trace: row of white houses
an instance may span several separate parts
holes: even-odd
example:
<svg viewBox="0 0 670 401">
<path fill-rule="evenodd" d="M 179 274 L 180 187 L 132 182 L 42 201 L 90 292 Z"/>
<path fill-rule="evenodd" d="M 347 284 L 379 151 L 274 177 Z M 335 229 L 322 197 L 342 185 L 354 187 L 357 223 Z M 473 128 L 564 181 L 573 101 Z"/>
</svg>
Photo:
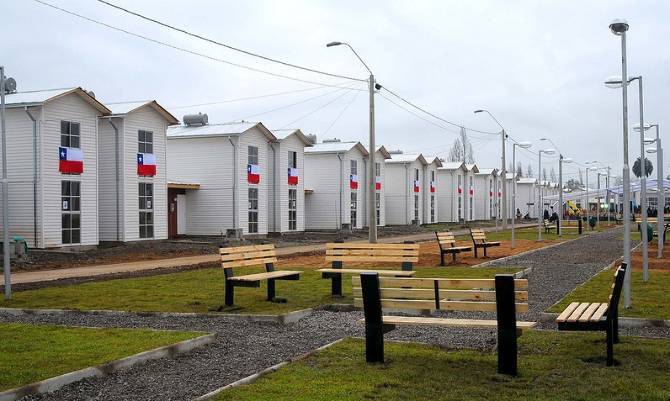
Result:
<svg viewBox="0 0 670 401">
<path fill-rule="evenodd" d="M 81 88 L 62 89 L 11 93 L 6 95 L 10 225 L 11 235 L 23 237 L 33 248 L 54 248 L 76 246 L 94 246 L 106 241 L 133 241 L 170 238 L 185 235 L 263 236 L 272 233 L 286 233 L 319 230 L 361 229 L 369 225 L 368 173 L 369 150 L 359 142 L 347 142 L 334 139 L 319 141 L 297 129 L 271 130 L 260 122 L 210 123 L 204 114 L 185 116 L 182 124 L 155 101 L 104 104 Z M 501 179 L 497 170 L 459 163 L 446 163 L 434 155 L 408 154 L 380 147 L 375 150 L 375 206 L 378 225 L 403 225 L 495 219 L 499 210 Z M 509 195 L 509 208 L 536 217 L 536 184 L 534 179 L 518 179 L 516 205 Z M 558 192 L 556 185 L 542 185 L 547 196 Z M 507 177 L 511 195 L 512 176 Z"/>
</svg>

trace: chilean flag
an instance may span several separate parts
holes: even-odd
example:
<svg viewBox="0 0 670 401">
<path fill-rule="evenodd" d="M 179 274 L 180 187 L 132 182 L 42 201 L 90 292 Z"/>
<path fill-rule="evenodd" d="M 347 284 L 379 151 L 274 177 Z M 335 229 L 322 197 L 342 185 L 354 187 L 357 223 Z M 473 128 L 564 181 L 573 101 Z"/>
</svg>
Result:
<svg viewBox="0 0 670 401">
<path fill-rule="evenodd" d="M 298 185 L 298 172 L 297 168 L 288 167 L 288 184 L 291 185 Z"/>
<path fill-rule="evenodd" d="M 354 174 L 350 175 L 350 189 L 358 189 L 358 175 L 352 175 Z"/>
<path fill-rule="evenodd" d="M 430 181 L 430 191 L 431 193 L 435 193 L 436 192 L 436 188 L 435 183 L 434 181 Z"/>
<path fill-rule="evenodd" d="M 83 173 L 83 153 L 81 149 L 77 148 L 63 147 L 59 147 L 59 171 L 62 173 L 79 174 Z"/>
<path fill-rule="evenodd" d="M 137 172 L 138 176 L 156 176 L 156 158 L 154 154 L 148 153 L 137 153 Z"/>
<path fill-rule="evenodd" d="M 462 192 L 462 188 L 459 186 L 457 189 L 458 194 L 461 194 Z"/>
<path fill-rule="evenodd" d="M 489 195 L 492 199 L 493 195 L 493 191 L 489 191 Z"/>
<path fill-rule="evenodd" d="M 260 180 L 260 169 L 258 165 L 252 164 L 248 164 L 247 169 L 247 179 L 248 183 L 255 184 L 259 184 Z"/>
<path fill-rule="evenodd" d="M 474 194 L 474 189 L 471 187 L 470 186 L 469 193 L 472 197 Z"/>
<path fill-rule="evenodd" d="M 375 178 L 375 189 L 377 190 L 381 190 L 382 185 L 381 181 L 381 177 L 377 176 Z"/>
<path fill-rule="evenodd" d="M 501 193 L 499 190 L 498 195 L 498 197 L 501 197 Z"/>
<path fill-rule="evenodd" d="M 413 189 L 415 193 L 418 193 L 420 190 L 420 184 L 418 180 L 415 180 L 413 183 Z"/>
</svg>

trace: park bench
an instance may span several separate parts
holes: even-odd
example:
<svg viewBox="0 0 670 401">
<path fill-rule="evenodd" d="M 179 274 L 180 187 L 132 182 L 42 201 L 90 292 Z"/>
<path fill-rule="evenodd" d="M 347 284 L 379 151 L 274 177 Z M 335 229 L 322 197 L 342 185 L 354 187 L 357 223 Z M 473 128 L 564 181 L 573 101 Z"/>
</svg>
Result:
<svg viewBox="0 0 670 401">
<path fill-rule="evenodd" d="M 517 322 L 515 314 L 528 312 L 527 280 L 514 279 L 513 275 L 496 274 L 495 279 L 402 278 L 379 277 L 376 273 L 364 273 L 357 277 L 353 277 L 354 306 L 364 308 L 364 319 L 359 321 L 365 325 L 366 349 L 366 362 L 384 362 L 384 343 L 383 334 L 392 330 L 399 325 L 419 325 L 445 327 L 464 327 L 497 329 L 498 349 L 498 372 L 504 374 L 517 375 L 517 338 L 522 331 L 535 327 L 536 322 Z M 495 320 L 413 316 L 392 316 L 383 314 L 384 309 L 403 310 L 416 310 L 424 312 L 443 311 L 496 312 Z"/>
<path fill-rule="evenodd" d="M 358 274 L 366 272 L 376 272 L 383 276 L 410 277 L 414 275 L 413 264 L 419 261 L 419 245 L 412 242 L 400 244 L 386 244 L 352 243 L 335 242 L 326 244 L 326 261 L 331 263 L 331 268 L 318 269 L 324 279 L 331 279 L 331 296 L 342 297 L 342 274 Z M 401 270 L 373 268 L 343 268 L 344 262 L 401 263 Z"/>
<path fill-rule="evenodd" d="M 544 218 L 543 223 L 543 227 L 545 231 L 546 234 L 548 234 L 557 227 L 556 226 L 556 225 L 548 220 Z"/>
<path fill-rule="evenodd" d="M 267 300 L 274 302 L 285 302 L 284 299 L 276 298 L 275 293 L 275 280 L 299 280 L 300 271 L 281 271 L 275 270 L 274 265 L 277 261 L 275 248 L 273 244 L 267 244 L 263 245 L 257 245 L 234 247 L 223 247 L 219 249 L 225 278 L 225 306 L 233 306 L 234 300 L 234 288 L 238 286 L 241 287 L 260 287 L 261 281 L 267 281 Z M 262 273 L 257 273 L 239 276 L 234 276 L 233 272 L 233 268 L 240 267 L 245 267 L 262 266 L 264 264 L 266 272 Z"/>
<path fill-rule="evenodd" d="M 477 248 L 483 248 L 484 252 L 484 257 L 488 257 L 486 251 L 488 247 L 493 247 L 500 246 L 500 242 L 493 242 L 487 241 L 485 232 L 481 229 L 477 228 L 471 228 L 470 232 L 473 243 L 475 257 L 479 257 L 478 256 Z"/>
<path fill-rule="evenodd" d="M 663 235 L 663 243 L 665 243 L 667 237 L 666 235 L 668 228 L 670 225 L 670 223 L 666 223 L 664 224 Z M 656 237 L 658 237 L 658 231 L 656 228 L 653 232 L 653 236 Z"/>
<path fill-rule="evenodd" d="M 626 265 L 624 262 L 616 271 L 611 293 L 609 297 L 608 303 L 599 303 L 573 302 L 560 314 L 556 320 L 559 331 L 606 331 L 607 366 L 611 366 L 614 364 L 613 353 L 613 344 L 619 342 L 618 329 L 618 306 L 626 270 Z"/>
<path fill-rule="evenodd" d="M 580 219 L 572 220 L 562 220 L 560 223 L 561 227 L 561 231 L 566 230 L 578 230 L 578 234 L 582 235 L 583 226 L 581 218 Z"/>
<path fill-rule="evenodd" d="M 452 232 L 446 231 L 448 232 L 435 232 L 437 240 L 440 250 L 440 265 L 445 266 L 444 254 L 452 254 L 453 263 L 456 263 L 456 256 L 458 253 L 471 251 L 473 247 L 467 246 L 456 246 L 455 238 Z"/>
</svg>

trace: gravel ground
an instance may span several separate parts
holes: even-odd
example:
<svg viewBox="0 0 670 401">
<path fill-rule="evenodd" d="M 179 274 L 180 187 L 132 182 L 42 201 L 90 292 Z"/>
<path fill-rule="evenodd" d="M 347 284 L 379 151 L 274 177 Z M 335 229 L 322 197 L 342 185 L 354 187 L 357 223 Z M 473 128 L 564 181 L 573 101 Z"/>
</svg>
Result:
<svg viewBox="0 0 670 401">
<path fill-rule="evenodd" d="M 96 378 L 72 384 L 46 396 L 26 397 L 23 401 L 34 400 L 54 401 L 97 400 L 190 400 L 226 384 L 247 376 L 280 362 L 297 356 L 345 336 L 363 336 L 363 328 L 356 323 L 363 315 L 359 312 L 340 312 L 318 311 L 296 323 L 289 325 L 243 322 L 222 318 L 158 317 L 129 314 L 123 318 L 86 314 L 59 316 L 32 315 L 17 317 L 0 314 L 0 321 L 13 321 L 99 327 L 135 327 L 216 332 L 218 337 L 215 343 L 180 356 L 152 361 L 102 378 Z M 619 229 L 593 235 L 555 247 L 516 257 L 505 264 L 534 268 L 529 277 L 530 311 L 519 319 L 536 320 L 540 313 L 621 255 L 621 241 L 616 239 Z M 436 344 L 448 348 L 470 347 L 480 349 L 492 349 L 495 345 L 495 330 L 450 329 L 423 327 L 401 327 L 387 334 L 388 339 Z M 670 337 L 670 328 L 623 329 L 621 334 L 660 337 Z M 471 314 L 452 314 L 451 316 L 475 316 Z"/>
</svg>

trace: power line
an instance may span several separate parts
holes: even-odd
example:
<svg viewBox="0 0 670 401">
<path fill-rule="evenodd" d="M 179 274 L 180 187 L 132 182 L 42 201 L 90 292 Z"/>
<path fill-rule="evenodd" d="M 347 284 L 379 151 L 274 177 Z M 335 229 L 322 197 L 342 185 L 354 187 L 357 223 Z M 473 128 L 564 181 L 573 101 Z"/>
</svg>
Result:
<svg viewBox="0 0 670 401">
<path fill-rule="evenodd" d="M 239 52 L 268 61 L 314 73 L 320 74 L 328 76 L 363 82 L 367 82 L 367 80 L 331 73 L 310 68 L 283 61 L 242 49 L 218 41 L 186 30 L 185 29 L 176 27 L 141 14 L 103 0 L 97 0 L 98 2 L 151 22 L 167 28 L 210 43 L 227 48 L 231 50 Z"/>
<path fill-rule="evenodd" d="M 453 133 L 457 134 L 458 132 L 449 128 L 445 127 L 419 115 L 392 100 L 386 96 L 385 96 L 381 93 L 379 93 L 380 96 L 392 104 L 401 109 L 430 124 L 447 131 Z"/>
<path fill-rule="evenodd" d="M 346 95 L 350 91 L 347 91 L 324 104 L 309 112 L 281 127 L 280 129 L 283 129 L 294 124 L 295 123 L 303 119 L 312 115 L 322 109 L 328 106 Z"/>
<path fill-rule="evenodd" d="M 323 133 L 325 136 L 336 123 L 344 114 L 357 98 L 360 92 L 355 92 L 353 97 L 352 98 L 344 107 L 337 116 Z"/>
<path fill-rule="evenodd" d="M 202 53 L 181 47 L 162 41 L 143 35 L 132 32 L 80 14 L 41 0 L 33 0 L 34 2 L 93 23 L 97 24 L 110 29 L 166 47 L 186 53 L 229 65 L 268 75 L 300 82 L 327 87 L 335 87 L 335 85 L 320 82 L 312 81 L 272 72 L 245 65 L 229 61 Z"/>
</svg>

